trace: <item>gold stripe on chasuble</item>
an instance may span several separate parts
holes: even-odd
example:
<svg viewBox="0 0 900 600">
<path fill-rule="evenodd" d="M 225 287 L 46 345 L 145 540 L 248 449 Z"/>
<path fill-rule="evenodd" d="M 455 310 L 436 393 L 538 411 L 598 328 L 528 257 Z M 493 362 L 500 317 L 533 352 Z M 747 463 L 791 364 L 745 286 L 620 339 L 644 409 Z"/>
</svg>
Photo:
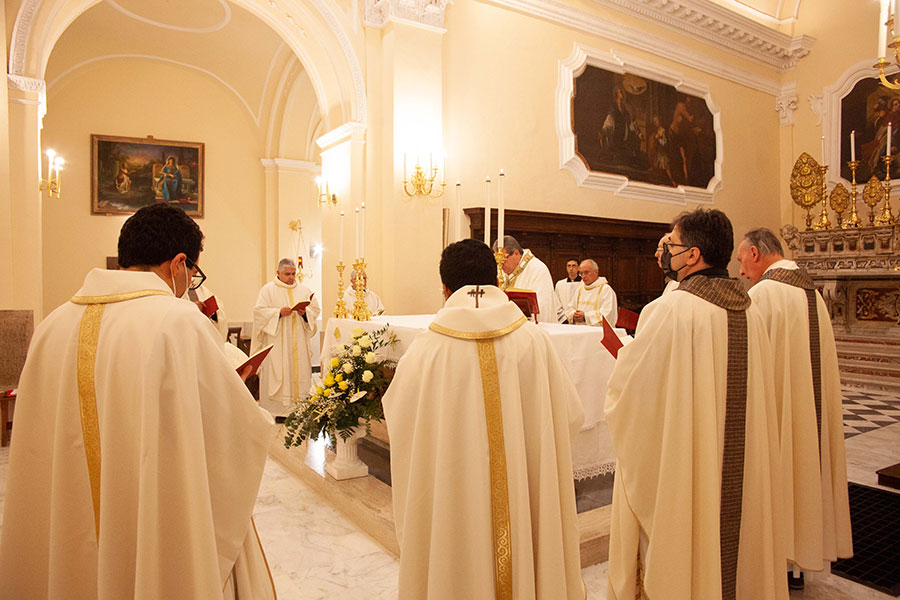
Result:
<svg viewBox="0 0 900 600">
<path fill-rule="evenodd" d="M 477 345 L 483 390 L 489 452 L 493 548 L 495 572 L 495 599 L 500 600 L 512 600 L 512 576 L 511 531 L 507 472 L 499 376 L 494 345 L 492 339 L 477 339 Z"/>
<path fill-rule="evenodd" d="M 429 325 L 429 329 L 441 334 L 460 339 L 479 340 L 487 340 L 502 336 L 512 332 L 527 322 L 527 318 L 523 316 L 504 328 L 493 330 L 478 332 L 470 332 L 452 329 L 433 322 Z"/>
<path fill-rule="evenodd" d="M 80 305 L 103 304 L 114 303 L 154 295 L 162 295 L 173 296 L 172 292 L 167 290 L 148 289 L 118 294 L 97 296 L 73 296 L 70 300 L 72 303 Z"/>
<path fill-rule="evenodd" d="M 97 351 L 101 320 L 106 304 L 98 303 L 86 306 L 80 325 L 79 332 L 77 358 L 77 382 L 83 438 L 91 491 L 97 540 L 99 541 L 100 509 L 100 487 L 101 461 L 99 427 L 94 377 Z"/>
<path fill-rule="evenodd" d="M 299 363 L 298 340 L 297 321 L 299 317 L 295 312 L 291 312 L 290 316 L 291 322 L 292 358 L 292 400 L 298 401 L 300 397 L 299 392 Z M 294 306 L 293 288 L 287 288 L 290 307 Z"/>
</svg>

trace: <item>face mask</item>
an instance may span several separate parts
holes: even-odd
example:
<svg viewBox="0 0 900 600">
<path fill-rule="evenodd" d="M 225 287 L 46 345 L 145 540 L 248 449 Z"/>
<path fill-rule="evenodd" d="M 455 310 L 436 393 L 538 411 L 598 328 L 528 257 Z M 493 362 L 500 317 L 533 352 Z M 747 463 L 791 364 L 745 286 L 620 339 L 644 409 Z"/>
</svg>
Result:
<svg viewBox="0 0 900 600">
<path fill-rule="evenodd" d="M 666 246 L 664 248 L 660 260 L 664 274 L 668 278 L 677 281 L 678 279 L 678 272 L 688 265 L 686 263 L 677 269 L 673 269 L 671 262 L 673 257 L 685 253 L 691 249 L 687 248 L 673 255 Z"/>
<path fill-rule="evenodd" d="M 184 290 L 180 296 L 177 297 L 184 298 L 187 293 L 190 286 L 190 278 L 188 274 L 188 270 L 186 264 L 184 269 L 185 277 L 185 286 Z M 173 270 L 169 270 L 172 277 L 173 287 L 173 294 L 176 293 L 175 278 L 175 274 Z"/>
</svg>

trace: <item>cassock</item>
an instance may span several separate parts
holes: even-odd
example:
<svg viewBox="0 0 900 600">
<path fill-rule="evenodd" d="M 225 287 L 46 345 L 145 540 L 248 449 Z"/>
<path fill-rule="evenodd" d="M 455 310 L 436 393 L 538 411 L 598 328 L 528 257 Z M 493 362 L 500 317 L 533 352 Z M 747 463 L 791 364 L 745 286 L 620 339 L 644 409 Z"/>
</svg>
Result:
<svg viewBox="0 0 900 600">
<path fill-rule="evenodd" d="M 465 286 L 451 296 L 428 329 L 417 337 L 400 360 L 394 378 L 383 401 L 391 447 L 391 471 L 396 533 L 400 546 L 399 599 L 404 600 L 446 600 L 501 598 L 560 600 L 584 600 L 585 592 L 580 572 L 580 557 L 572 467 L 571 443 L 584 419 L 576 389 L 545 331 L 527 320 L 497 287 Z M 471 293 L 482 293 L 477 309 Z"/>
<path fill-rule="evenodd" d="M 253 313 L 254 319 L 251 346 L 251 354 L 270 344 L 275 345 L 260 368 L 260 405 L 276 416 L 288 414 L 290 403 L 298 401 L 305 397 L 311 385 L 311 353 L 309 341 L 317 329 L 316 320 L 320 311 L 318 300 L 307 287 L 296 282 L 289 286 L 276 278 L 262 286 Z M 310 300 L 304 317 L 295 312 L 286 317 L 280 317 L 280 308 L 292 307 L 299 302 Z"/>
<path fill-rule="evenodd" d="M 218 307 L 217 311 L 208 317 L 210 321 L 215 327 L 223 341 L 227 340 L 228 332 L 228 325 L 227 318 L 221 300 L 217 295 L 216 300 Z M 202 285 L 195 290 L 188 290 L 187 294 L 187 298 L 192 302 L 200 301 L 204 302 L 214 295 L 205 285 Z"/>
<path fill-rule="evenodd" d="M 806 570 L 819 571 L 833 560 L 853 556 L 842 415 L 842 397 L 835 341 L 829 313 L 812 280 L 791 260 L 781 260 L 770 266 L 749 293 L 767 326 L 775 364 L 775 388 L 781 444 L 781 463 L 785 501 L 785 528 L 788 560 Z"/>
<path fill-rule="evenodd" d="M 516 269 L 510 275 L 500 270 L 500 284 L 502 289 L 518 289 L 534 291 L 536 293 L 539 311 L 538 322 L 558 323 L 557 304 L 551 275 L 546 265 L 526 249 Z"/>
<path fill-rule="evenodd" d="M 384 314 L 385 310 L 381 300 L 372 290 L 366 288 L 364 297 L 369 310 L 372 316 L 378 316 Z M 351 287 L 344 292 L 344 301 L 348 310 L 352 311 L 357 298 L 356 291 Z"/>
<path fill-rule="evenodd" d="M 106 598 L 185 599 L 228 597 L 274 598 L 274 589 L 251 518 L 273 429 L 270 416 L 260 409 L 225 357 L 215 331 L 194 305 L 174 297 L 166 284 L 152 272 L 92 270 L 77 295 L 47 316 L 35 331 L 20 383 L 0 545 L 0 596 L 33 600 L 45 598 L 87 599 Z"/>
<path fill-rule="evenodd" d="M 573 300 L 566 310 L 566 317 L 569 323 L 593 326 L 603 326 L 601 317 L 605 317 L 609 324 L 614 327 L 618 320 L 617 295 L 604 277 L 599 277 L 592 284 L 588 285 L 583 282 L 577 289 Z M 577 309 L 584 312 L 585 319 L 583 323 L 575 323 L 574 314 Z"/>
<path fill-rule="evenodd" d="M 620 349 L 606 397 L 606 416 L 617 459 L 611 519 L 609 574 L 610 599 L 645 597 L 671 600 L 722 599 L 764 600 L 787 597 L 786 565 L 780 526 L 781 497 L 778 446 L 771 359 L 765 324 L 738 280 L 727 278 L 727 271 L 707 270 L 684 278 L 678 289 L 648 304 L 641 313 L 634 341 Z"/>
<path fill-rule="evenodd" d="M 557 281 L 555 287 L 555 291 L 557 298 L 557 312 L 559 322 L 566 322 L 566 310 L 574 300 L 574 298 L 581 284 L 581 279 L 571 280 L 567 278 Z"/>
</svg>

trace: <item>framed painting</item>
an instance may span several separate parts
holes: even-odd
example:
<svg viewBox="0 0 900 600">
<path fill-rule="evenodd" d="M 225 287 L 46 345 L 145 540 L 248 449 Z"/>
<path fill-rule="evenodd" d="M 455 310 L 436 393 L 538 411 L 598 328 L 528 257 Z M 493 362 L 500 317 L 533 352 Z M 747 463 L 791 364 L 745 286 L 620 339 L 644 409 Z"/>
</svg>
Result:
<svg viewBox="0 0 900 600">
<path fill-rule="evenodd" d="M 203 218 L 205 209 L 204 186 L 204 143 L 138 138 L 122 137 L 91 134 L 91 214 L 130 214 L 147 205 L 165 202 L 180 206 L 189 216 Z"/>
<path fill-rule="evenodd" d="M 877 78 L 865 77 L 856 82 L 848 94 L 840 100 L 840 154 L 841 176 L 849 182 L 851 178 L 851 171 L 847 163 L 851 160 L 850 143 L 850 133 L 855 130 L 856 158 L 859 162 L 856 173 L 856 182 L 864 184 L 873 175 L 882 180 L 886 177 L 885 163 L 882 159 L 886 152 L 888 123 L 892 124 L 891 154 L 894 158 L 891 167 L 891 179 L 896 179 L 900 174 L 898 163 L 897 148 L 900 143 L 900 92 L 883 87 Z"/>
</svg>

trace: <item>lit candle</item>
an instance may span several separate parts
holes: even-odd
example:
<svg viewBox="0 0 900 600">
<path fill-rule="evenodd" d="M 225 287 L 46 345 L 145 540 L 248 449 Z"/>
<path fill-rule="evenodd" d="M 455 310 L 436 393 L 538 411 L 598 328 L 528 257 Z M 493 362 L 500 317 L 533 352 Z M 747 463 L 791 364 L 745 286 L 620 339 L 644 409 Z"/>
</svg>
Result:
<svg viewBox="0 0 900 600">
<path fill-rule="evenodd" d="M 498 250 L 504 246 L 504 227 L 505 223 L 504 204 L 503 184 L 505 177 L 503 170 L 501 169 L 499 173 L 498 184 Z"/>
<path fill-rule="evenodd" d="M 365 257 L 366 248 L 365 244 L 366 234 L 366 221 L 365 202 L 362 202 L 361 205 L 362 218 L 361 231 L 361 249 L 362 251 L 361 258 Z"/>
<path fill-rule="evenodd" d="M 360 258 L 360 211 L 358 207 L 355 211 L 356 237 L 355 244 L 355 258 Z"/>
<path fill-rule="evenodd" d="M 462 220 L 461 197 L 461 182 L 457 180 L 456 185 L 455 208 L 454 212 L 456 224 L 455 225 L 455 240 L 458 241 L 462 239 Z"/>
<path fill-rule="evenodd" d="M 887 136 L 886 143 L 885 156 L 891 156 L 892 134 L 892 123 L 889 121 L 887 129 Z"/>
<path fill-rule="evenodd" d="M 822 164 L 823 166 L 827 164 L 827 162 L 825 156 L 825 136 L 821 136 L 821 152 Z"/>
<path fill-rule="evenodd" d="M 484 227 L 484 243 L 489 246 L 491 245 L 490 236 L 490 225 L 491 221 L 490 206 L 490 178 L 486 176 L 485 183 L 485 191 L 484 198 L 485 204 Z"/>
<path fill-rule="evenodd" d="M 851 161 L 855 161 L 855 130 L 852 130 L 850 136 L 850 143 L 851 157 Z"/>
<path fill-rule="evenodd" d="M 886 50 L 887 28 L 886 23 L 889 17 L 889 4 L 888 0 L 881 0 L 881 8 L 878 26 L 878 44 L 876 56 L 880 58 L 886 56 Z"/>
<path fill-rule="evenodd" d="M 339 262 L 343 264 L 343 252 L 344 230 L 344 210 L 341 210 L 340 214 L 339 237 Z"/>
</svg>

